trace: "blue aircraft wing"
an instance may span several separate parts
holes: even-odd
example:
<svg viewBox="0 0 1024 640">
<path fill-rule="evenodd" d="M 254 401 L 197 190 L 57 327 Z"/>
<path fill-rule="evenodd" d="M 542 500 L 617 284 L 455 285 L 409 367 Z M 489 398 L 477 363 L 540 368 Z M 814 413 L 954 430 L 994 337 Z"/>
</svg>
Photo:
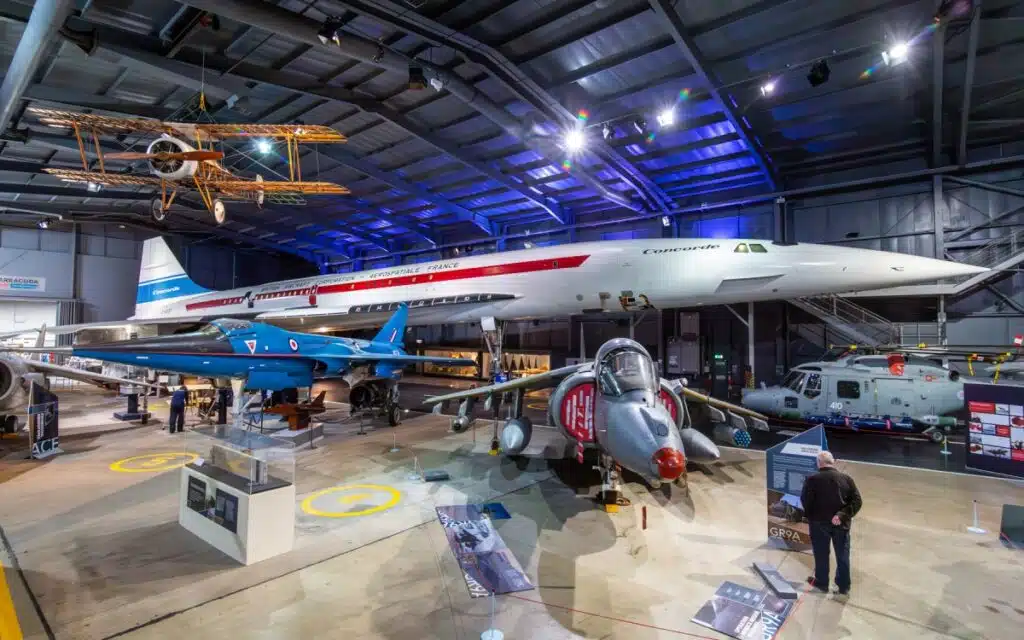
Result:
<svg viewBox="0 0 1024 640">
<path fill-rule="evenodd" d="M 411 364 L 416 363 L 432 363 L 441 365 L 456 366 L 474 366 L 477 364 L 475 360 L 463 358 L 440 357 L 434 356 L 424 356 L 400 354 L 354 354 L 345 356 L 334 356 L 352 362 L 385 362 Z"/>
</svg>

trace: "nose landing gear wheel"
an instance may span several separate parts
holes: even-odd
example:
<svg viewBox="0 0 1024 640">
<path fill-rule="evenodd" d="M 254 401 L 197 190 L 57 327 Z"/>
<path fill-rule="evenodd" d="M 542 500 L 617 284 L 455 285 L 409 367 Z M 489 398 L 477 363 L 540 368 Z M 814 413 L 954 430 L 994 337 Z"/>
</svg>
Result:
<svg viewBox="0 0 1024 640">
<path fill-rule="evenodd" d="M 152 218 L 161 223 L 166 217 L 166 212 L 163 208 L 162 202 L 159 199 L 155 198 L 151 200 L 150 206 Z"/>
<path fill-rule="evenodd" d="M 217 224 L 223 224 L 226 220 L 226 208 L 224 204 L 220 199 L 213 200 L 213 209 L 212 213 Z"/>
</svg>

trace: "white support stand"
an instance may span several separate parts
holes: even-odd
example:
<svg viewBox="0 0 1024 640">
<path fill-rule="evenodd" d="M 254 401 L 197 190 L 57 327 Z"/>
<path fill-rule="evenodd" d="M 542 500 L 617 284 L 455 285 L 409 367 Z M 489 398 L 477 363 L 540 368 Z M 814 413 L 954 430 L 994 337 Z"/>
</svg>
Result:
<svg viewBox="0 0 1024 640">
<path fill-rule="evenodd" d="M 940 451 L 940 455 L 946 456 L 951 455 L 951 451 L 948 448 L 948 438 L 944 433 L 943 438 L 943 447 Z"/>
<path fill-rule="evenodd" d="M 977 506 L 977 500 L 973 500 L 973 525 L 968 527 L 967 528 L 968 532 L 976 534 L 985 534 L 988 532 L 979 526 L 979 522 Z"/>
<path fill-rule="evenodd" d="M 179 522 L 184 528 L 204 541 L 244 565 L 249 565 L 291 551 L 294 543 L 295 519 L 295 485 L 290 483 L 280 487 L 252 494 L 242 491 L 231 485 L 213 478 L 193 468 L 187 466 L 182 468 L 180 483 L 179 510 Z M 218 490 L 237 499 L 236 528 L 234 532 L 188 506 L 189 478 L 195 478 L 205 484 L 207 499 L 215 497 Z"/>
<path fill-rule="evenodd" d="M 492 591 L 489 598 L 491 606 L 490 613 L 490 619 L 489 628 L 481 634 L 481 640 L 503 640 L 504 636 L 502 631 L 498 630 L 494 625 L 495 609 L 495 593 Z"/>
</svg>

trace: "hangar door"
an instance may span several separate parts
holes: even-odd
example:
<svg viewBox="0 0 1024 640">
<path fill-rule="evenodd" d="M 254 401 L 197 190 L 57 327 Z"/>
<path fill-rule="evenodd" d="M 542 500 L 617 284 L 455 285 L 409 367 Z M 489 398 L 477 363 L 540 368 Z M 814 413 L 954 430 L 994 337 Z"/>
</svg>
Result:
<svg viewBox="0 0 1024 640">
<path fill-rule="evenodd" d="M 22 330 L 36 329 L 44 324 L 51 327 L 57 324 L 59 302 L 53 301 L 5 301 L 0 298 L 0 333 Z M 20 337 L 19 341 L 29 341 L 25 344 L 31 344 L 35 342 L 35 337 Z M 52 337 L 47 339 L 47 344 L 53 344 Z"/>
</svg>

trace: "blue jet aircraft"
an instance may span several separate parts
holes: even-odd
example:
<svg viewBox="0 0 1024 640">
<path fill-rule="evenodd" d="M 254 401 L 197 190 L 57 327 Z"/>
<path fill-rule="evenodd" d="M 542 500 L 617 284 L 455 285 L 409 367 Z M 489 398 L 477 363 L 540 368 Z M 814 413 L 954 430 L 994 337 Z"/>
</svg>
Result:
<svg viewBox="0 0 1024 640">
<path fill-rule="evenodd" d="M 75 356 L 209 378 L 227 378 L 244 380 L 244 389 L 277 391 L 285 389 L 310 386 L 317 380 L 342 377 L 350 386 L 350 402 L 354 409 L 384 409 L 392 424 L 397 424 L 397 381 L 405 367 L 414 363 L 433 363 L 452 366 L 475 366 L 476 362 L 470 359 L 409 355 L 404 352 L 401 342 L 405 332 L 408 308 L 402 304 L 372 340 L 365 340 L 292 332 L 267 324 L 236 319 L 218 319 L 193 332 L 115 342 L 75 346 L 69 352 Z M 48 352 L 61 351 L 49 347 Z"/>
</svg>

